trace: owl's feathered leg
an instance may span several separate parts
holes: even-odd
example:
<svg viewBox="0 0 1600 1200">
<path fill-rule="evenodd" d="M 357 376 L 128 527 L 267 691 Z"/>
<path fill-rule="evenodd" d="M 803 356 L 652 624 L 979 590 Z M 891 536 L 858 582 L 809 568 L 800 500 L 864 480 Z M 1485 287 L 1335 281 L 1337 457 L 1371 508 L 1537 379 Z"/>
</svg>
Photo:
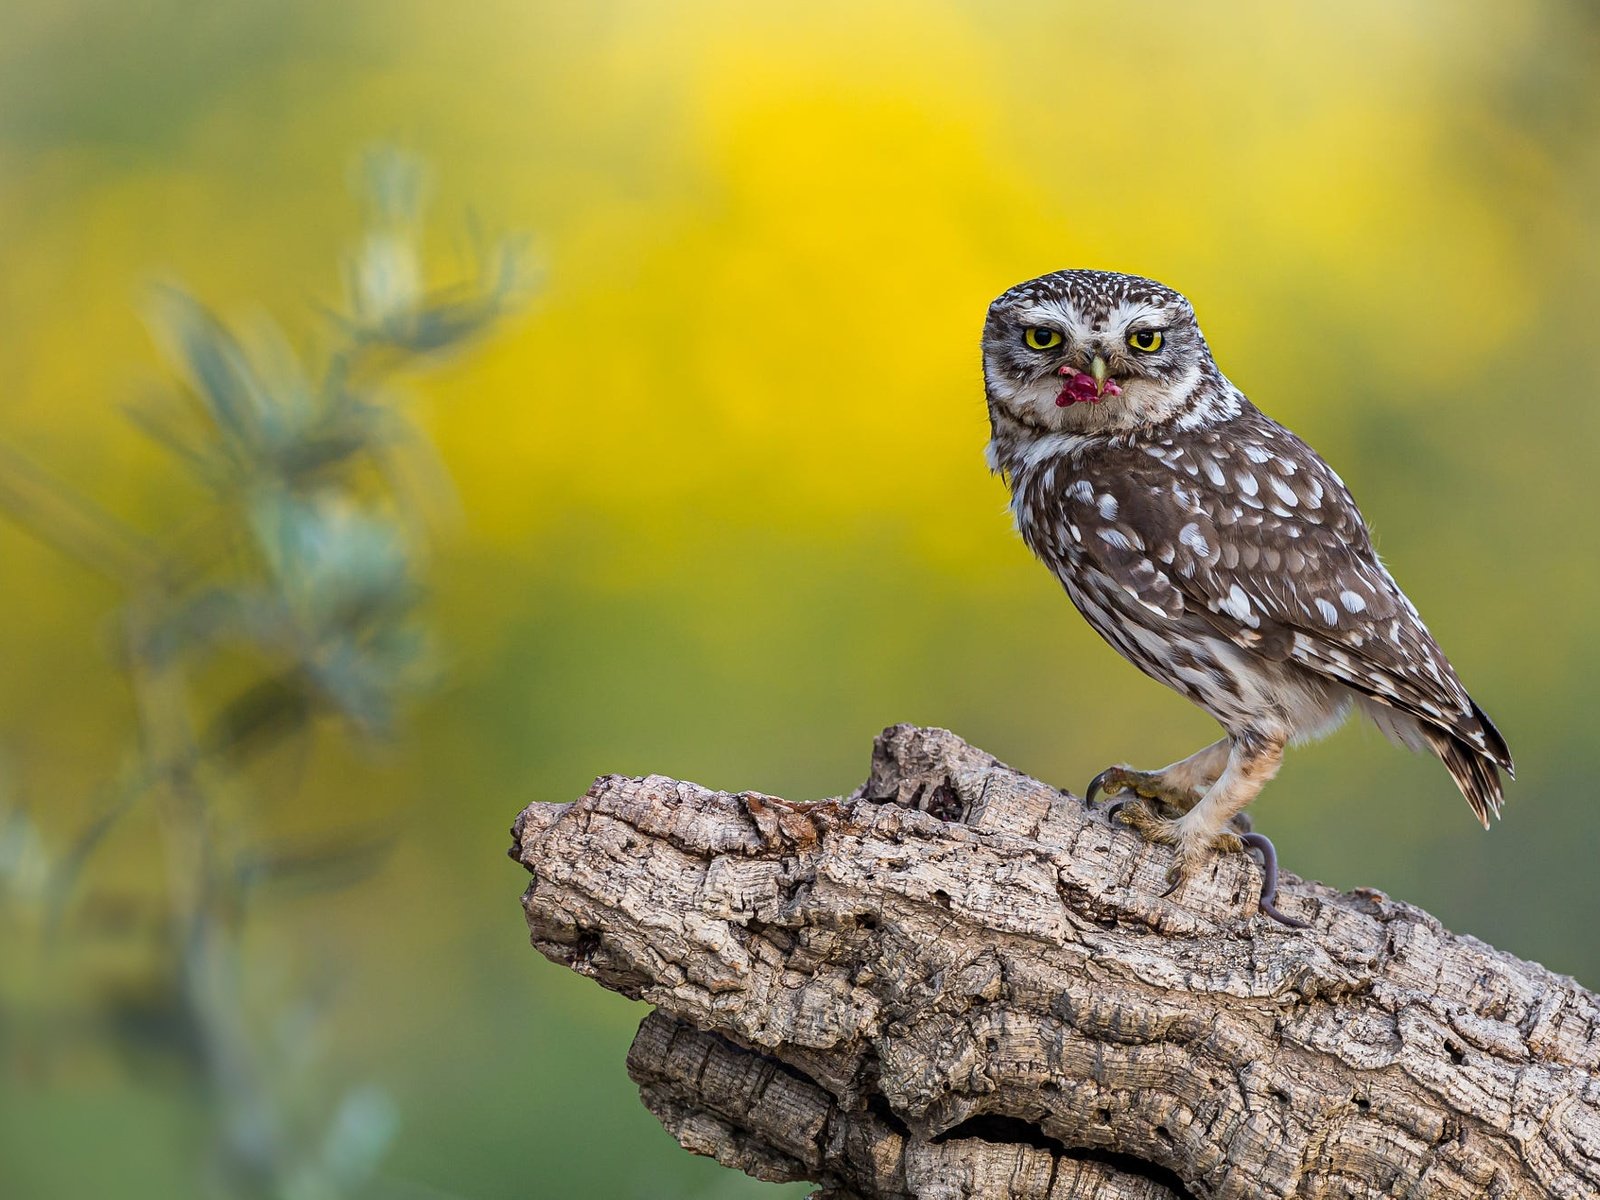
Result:
<svg viewBox="0 0 1600 1200">
<path fill-rule="evenodd" d="M 1177 838 L 1178 860 L 1175 869 L 1181 878 L 1194 873 L 1213 850 L 1236 851 L 1243 848 L 1237 836 L 1227 831 L 1231 822 L 1276 774 L 1280 766 L 1286 738 L 1280 734 L 1267 735 L 1251 731 L 1232 737 L 1224 770 L 1199 802 L 1174 823 Z"/>
<path fill-rule="evenodd" d="M 1092 780 L 1085 793 L 1085 803 L 1093 805 L 1097 795 L 1114 796 L 1130 792 L 1139 797 L 1158 801 L 1181 814 L 1195 807 L 1225 769 L 1231 745 L 1230 739 L 1224 738 L 1185 758 L 1155 771 L 1140 771 L 1123 764 L 1107 768 Z"/>
<path fill-rule="evenodd" d="M 1145 840 L 1174 847 L 1178 855 L 1169 875 L 1174 888 L 1198 870 L 1212 853 L 1243 851 L 1248 843 L 1229 827 L 1279 769 L 1286 738 L 1280 734 L 1264 734 L 1250 731 L 1226 740 L 1227 754 L 1224 768 L 1202 798 L 1177 819 L 1167 818 L 1148 803 L 1138 802 L 1119 806 L 1115 818 L 1135 829 Z M 1292 925 L 1271 906 L 1275 890 L 1276 858 L 1267 839 L 1247 834 L 1249 846 L 1262 852 L 1266 874 L 1261 911 Z"/>
</svg>

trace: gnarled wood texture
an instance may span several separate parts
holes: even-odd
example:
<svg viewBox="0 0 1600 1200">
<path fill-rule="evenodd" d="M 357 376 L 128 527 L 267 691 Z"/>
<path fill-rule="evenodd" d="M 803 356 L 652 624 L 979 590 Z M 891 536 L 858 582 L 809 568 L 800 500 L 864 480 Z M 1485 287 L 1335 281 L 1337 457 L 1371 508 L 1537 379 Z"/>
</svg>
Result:
<svg viewBox="0 0 1600 1200">
<path fill-rule="evenodd" d="M 517 818 L 513 853 L 534 875 L 523 900 L 534 947 L 604 986 L 652 1004 L 627 1060 L 647 1106 L 685 1147 L 767 1180 L 814 1180 L 824 1197 L 1047 1200 L 1300 1197 L 1600 1197 L 1600 1003 L 1572 981 L 1445 930 L 1427 914 L 1372 891 L 1341 892 L 1285 876 L 1278 905 L 1312 925 L 1293 931 L 1256 913 L 1260 869 L 1237 854 L 1163 899 L 1169 854 L 1086 809 L 1079 799 L 1017 773 L 945 731 L 898 726 L 879 737 L 868 782 L 851 797 L 806 804 L 750 793 L 731 795 L 664 778 L 603 778 L 572 805 L 532 805 Z"/>
</svg>

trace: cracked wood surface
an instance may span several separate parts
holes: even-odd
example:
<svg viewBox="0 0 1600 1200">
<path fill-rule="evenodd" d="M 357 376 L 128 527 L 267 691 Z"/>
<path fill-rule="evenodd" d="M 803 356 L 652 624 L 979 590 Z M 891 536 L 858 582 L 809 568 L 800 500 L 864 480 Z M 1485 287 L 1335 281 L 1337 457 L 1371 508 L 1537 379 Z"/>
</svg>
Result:
<svg viewBox="0 0 1600 1200">
<path fill-rule="evenodd" d="M 1600 1197 L 1600 1001 L 1571 980 L 1444 929 L 1426 913 L 1368 890 L 1343 893 L 1285 874 L 1278 905 L 1312 927 L 1293 931 L 1257 914 L 1260 868 L 1235 854 L 1163 899 L 1170 851 L 1146 845 L 1072 796 L 1012 770 L 945 731 L 897 726 L 878 738 L 868 782 L 850 797 L 805 804 L 752 793 L 728 794 L 661 777 L 603 777 L 574 804 L 529 806 L 515 822 L 513 854 L 534 876 L 522 899 L 533 945 L 549 958 L 658 1010 L 644 1019 L 627 1061 L 647 1106 L 685 1147 L 766 1180 L 812 1180 L 826 1197 L 1049 1200 L 1298 1197 Z"/>
</svg>

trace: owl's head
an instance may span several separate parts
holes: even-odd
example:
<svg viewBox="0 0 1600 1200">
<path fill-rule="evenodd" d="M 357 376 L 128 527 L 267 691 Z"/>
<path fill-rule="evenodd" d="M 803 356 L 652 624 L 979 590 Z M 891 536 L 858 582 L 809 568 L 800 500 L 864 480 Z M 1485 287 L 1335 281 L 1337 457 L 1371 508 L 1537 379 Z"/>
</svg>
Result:
<svg viewBox="0 0 1600 1200">
<path fill-rule="evenodd" d="M 1093 270 L 1064 270 L 1011 287 L 990 306 L 983 336 L 984 374 L 991 413 L 998 425 L 1003 417 L 1039 432 L 1113 432 L 1149 428 L 1179 416 L 1194 405 L 1202 390 L 1221 382 L 1189 301 L 1178 292 L 1143 277 Z"/>
</svg>

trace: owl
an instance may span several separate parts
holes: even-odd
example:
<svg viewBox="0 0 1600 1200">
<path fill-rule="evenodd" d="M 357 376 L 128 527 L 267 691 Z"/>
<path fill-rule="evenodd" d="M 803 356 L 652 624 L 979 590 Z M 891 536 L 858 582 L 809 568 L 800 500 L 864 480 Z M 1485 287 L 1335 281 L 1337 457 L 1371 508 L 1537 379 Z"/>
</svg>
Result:
<svg viewBox="0 0 1600 1200">
<path fill-rule="evenodd" d="M 1226 736 L 1185 759 L 1153 771 L 1114 766 L 1097 776 L 1087 795 L 1120 796 L 1112 814 L 1148 840 L 1174 847 L 1173 888 L 1216 852 L 1258 848 L 1267 860 L 1262 911 L 1295 925 L 1271 906 L 1276 867 L 1270 844 L 1238 817 L 1278 770 L 1285 746 L 1323 736 L 1357 708 L 1394 742 L 1437 755 L 1484 826 L 1503 804 L 1500 772 L 1514 769 L 1506 742 L 1477 704 L 1375 551 L 1365 522 L 1342 479 L 1304 441 L 1260 411 L 1218 370 L 1186 297 L 1145 277 L 1067 269 L 1014 286 L 990 305 L 983 335 L 983 365 L 991 433 L 987 460 L 1009 485 L 1015 523 L 1028 548 L 1052 571 L 1094 631 L 1142 671 L 1184 695 L 1217 719 Z"/>
</svg>

